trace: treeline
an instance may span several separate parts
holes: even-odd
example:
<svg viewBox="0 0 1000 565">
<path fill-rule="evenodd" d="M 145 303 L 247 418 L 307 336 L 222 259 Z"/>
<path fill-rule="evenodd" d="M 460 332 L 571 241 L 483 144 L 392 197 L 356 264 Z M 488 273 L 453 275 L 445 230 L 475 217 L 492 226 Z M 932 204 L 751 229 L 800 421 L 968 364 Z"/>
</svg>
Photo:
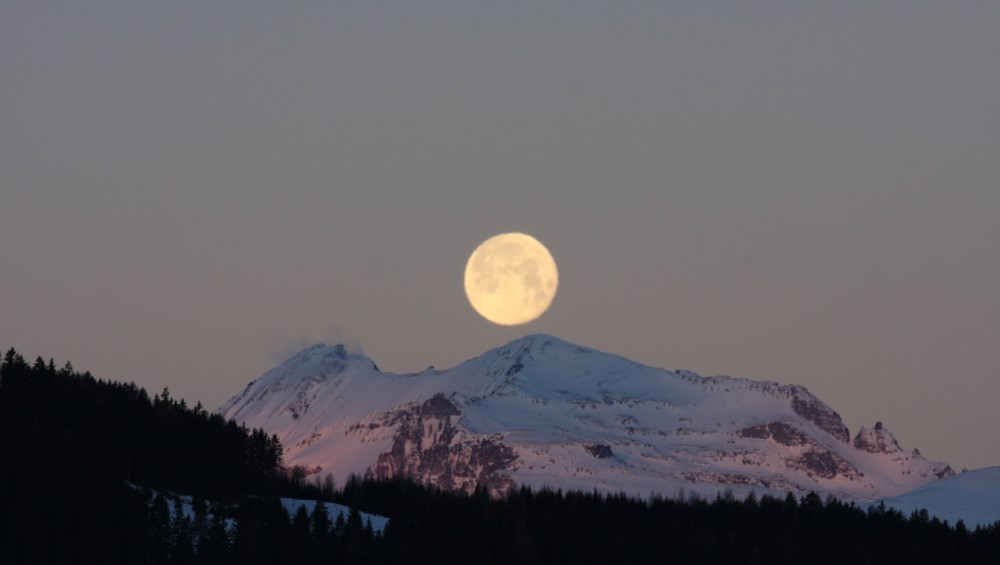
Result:
<svg viewBox="0 0 1000 565">
<path fill-rule="evenodd" d="M 907 516 L 886 508 L 867 510 L 812 494 L 802 498 L 645 500 L 589 493 L 518 489 L 497 500 L 480 491 L 470 496 L 431 489 L 402 480 L 374 482 L 352 478 L 341 489 L 305 483 L 300 475 L 283 468 L 280 442 L 259 430 L 251 430 L 171 398 L 167 390 L 152 397 L 133 384 L 105 382 L 40 358 L 29 364 L 11 348 L 0 362 L 0 563 L 414 563 L 1000 563 L 1000 524 L 971 531 L 962 524 L 946 524 L 921 512 Z M 333 519 L 320 509 L 288 515 L 280 497 L 334 500 L 355 509 L 347 519 Z M 359 510 L 391 518 L 382 535 L 361 521 Z M 190 495 L 187 504 L 172 492 Z"/>
<path fill-rule="evenodd" d="M 191 563 L 287 563 L 291 564 L 380 562 L 381 539 L 372 526 L 356 509 L 331 517 L 324 504 L 315 504 L 310 512 L 301 504 L 291 516 L 277 497 L 248 497 L 235 504 L 209 503 L 198 498 L 181 497 L 147 492 L 143 498 L 148 501 L 146 543 L 143 555 L 145 562 L 186 564 Z"/>
<path fill-rule="evenodd" d="M 278 497 L 315 496 L 319 492 L 287 477 L 282 464 L 282 449 L 277 437 L 245 427 L 172 398 L 167 390 L 153 396 L 133 384 L 106 382 L 76 371 L 69 362 L 60 368 L 39 358 L 30 364 L 12 348 L 0 361 L 0 563 L 192 563 L 268 563 L 284 557 L 284 549 L 297 551 L 309 545 L 291 543 L 290 519 L 277 504 Z M 171 508 L 166 517 L 152 492 L 191 494 L 202 509 L 211 500 L 217 509 L 212 535 L 200 536 L 197 526 L 206 525 Z M 338 549 L 326 536 L 327 549 Z M 375 534 L 362 530 L 354 537 Z"/>
<path fill-rule="evenodd" d="M 759 564 L 790 563 L 935 563 L 1000 563 L 1000 524 L 971 531 L 963 525 L 948 525 L 922 511 L 908 516 L 883 507 L 865 511 L 854 505 L 810 494 L 799 500 L 793 496 L 738 499 L 722 496 L 709 501 L 696 498 L 639 500 L 623 495 L 520 489 L 499 500 L 480 493 L 470 496 L 441 492 L 403 481 L 369 482 L 356 480 L 348 483 L 340 494 L 343 503 L 391 517 L 384 536 L 382 552 L 385 562 L 404 563 L 419 555 L 420 561 L 446 563 L 707 563 Z"/>
<path fill-rule="evenodd" d="M 95 379 L 88 373 L 79 374 L 68 361 L 61 369 L 39 357 L 30 365 L 12 348 L 4 356 L 0 370 L 0 419 L 4 450 L 13 457 L 4 458 L 4 475 L 51 484 L 66 479 L 68 474 L 89 473 L 93 479 L 110 478 L 227 501 L 234 500 L 245 492 L 259 493 L 273 487 L 282 470 L 282 448 L 277 438 L 257 429 L 251 430 L 204 410 L 200 404 L 192 408 L 172 398 L 167 389 L 153 397 L 133 383 L 113 383 Z"/>
</svg>

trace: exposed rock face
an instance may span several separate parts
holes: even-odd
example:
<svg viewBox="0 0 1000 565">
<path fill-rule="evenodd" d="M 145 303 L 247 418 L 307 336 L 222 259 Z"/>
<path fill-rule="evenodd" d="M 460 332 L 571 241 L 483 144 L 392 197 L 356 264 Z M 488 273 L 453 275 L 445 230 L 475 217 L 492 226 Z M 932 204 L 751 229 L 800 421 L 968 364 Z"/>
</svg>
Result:
<svg viewBox="0 0 1000 565">
<path fill-rule="evenodd" d="M 852 479 L 858 479 L 864 475 L 856 468 L 836 453 L 821 447 L 816 447 L 806 450 L 801 456 L 786 461 L 786 466 L 793 471 L 797 469 L 806 471 L 809 476 L 831 479 L 839 475 Z"/>
<path fill-rule="evenodd" d="M 949 477 L 955 475 L 954 470 L 948 465 L 943 465 L 936 468 L 933 474 L 938 478 L 942 478 Z"/>
<path fill-rule="evenodd" d="M 439 393 L 420 405 L 395 411 L 384 418 L 380 425 L 397 425 L 391 450 L 378 455 L 377 462 L 366 471 L 367 477 L 380 479 L 398 477 L 404 477 L 444 489 L 471 493 L 477 488 L 485 488 L 491 495 L 498 496 L 517 486 L 506 472 L 515 466 L 517 453 L 504 443 L 500 434 L 483 437 L 472 437 L 455 427 L 451 417 L 460 417 L 461 413 L 455 405 Z"/>
<path fill-rule="evenodd" d="M 903 451 L 894 437 L 887 429 L 883 427 L 881 421 L 876 423 L 873 429 L 862 426 L 853 440 L 854 447 L 860 450 L 873 453 L 895 454 Z"/>
<path fill-rule="evenodd" d="M 442 394 L 439 393 L 426 401 L 419 407 L 421 417 L 440 420 L 446 419 L 450 416 L 461 416 L 460 410 Z"/>
<path fill-rule="evenodd" d="M 766 489 L 785 490 L 795 490 L 795 485 L 786 481 L 758 478 L 736 473 L 692 472 L 686 472 L 681 475 L 684 479 L 693 483 L 712 483 L 725 486 L 745 486 L 758 487 Z"/>
<path fill-rule="evenodd" d="M 783 446 L 804 448 L 802 452 L 785 460 L 786 467 L 792 470 L 805 470 L 809 476 L 831 479 L 839 475 L 852 479 L 860 478 L 864 475 L 859 470 L 836 453 L 825 448 L 809 436 L 789 423 L 783 422 L 771 422 L 740 429 L 739 435 L 746 438 L 769 439 Z"/>
<path fill-rule="evenodd" d="M 772 439 L 779 444 L 787 446 L 799 446 L 814 443 L 809 437 L 802 432 L 786 422 L 771 422 L 766 424 L 762 424 L 741 429 L 738 434 L 742 437 L 765 439 Z"/>
<path fill-rule="evenodd" d="M 614 457 L 611 447 L 605 444 L 588 444 L 583 446 L 587 452 L 599 459 L 605 459 Z"/>
<path fill-rule="evenodd" d="M 853 440 L 853 444 L 856 449 L 864 452 L 889 456 L 892 461 L 903 464 L 915 459 L 924 459 L 915 448 L 912 453 L 908 453 L 903 450 L 889 430 L 884 427 L 881 422 L 876 422 L 874 428 L 861 427 Z M 929 470 L 922 471 L 920 476 L 942 478 L 954 475 L 954 471 L 948 464 L 938 463 Z"/>
<path fill-rule="evenodd" d="M 792 408 L 794 412 L 812 422 L 820 428 L 844 443 L 848 443 L 850 439 L 849 430 L 844 424 L 839 414 L 828 407 L 801 387 L 794 387 L 792 402 Z"/>
</svg>

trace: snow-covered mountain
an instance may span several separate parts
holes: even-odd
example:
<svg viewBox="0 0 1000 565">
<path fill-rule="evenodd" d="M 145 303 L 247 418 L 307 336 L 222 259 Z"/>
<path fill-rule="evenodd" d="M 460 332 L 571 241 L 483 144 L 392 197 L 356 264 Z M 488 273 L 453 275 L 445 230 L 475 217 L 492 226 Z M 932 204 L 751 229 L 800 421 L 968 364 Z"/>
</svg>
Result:
<svg viewBox="0 0 1000 565">
<path fill-rule="evenodd" d="M 914 510 L 927 509 L 929 516 L 935 516 L 954 525 L 961 519 L 969 530 L 979 526 L 989 526 L 1000 521 L 1000 467 L 991 467 L 964 472 L 924 485 L 902 495 L 885 498 L 874 504 L 884 503 L 887 508 L 895 508 L 908 517 Z"/>
<path fill-rule="evenodd" d="M 903 450 L 881 424 L 861 429 L 853 439 L 837 413 L 800 386 L 725 377 L 702 377 L 690 372 L 656 369 L 544 335 L 529 335 L 444 371 L 431 368 L 415 374 L 382 373 L 369 358 L 348 353 L 342 345 L 309 347 L 257 379 L 218 410 L 222 415 L 278 435 L 285 448 L 285 465 L 297 465 L 321 476 L 330 474 L 341 484 L 350 473 L 379 477 L 403 475 L 444 488 L 470 491 L 480 485 L 498 494 L 518 485 L 626 493 L 636 495 L 694 493 L 710 497 L 727 488 L 737 495 L 815 491 L 861 502 L 900 494 L 954 473 L 949 466 Z"/>
</svg>

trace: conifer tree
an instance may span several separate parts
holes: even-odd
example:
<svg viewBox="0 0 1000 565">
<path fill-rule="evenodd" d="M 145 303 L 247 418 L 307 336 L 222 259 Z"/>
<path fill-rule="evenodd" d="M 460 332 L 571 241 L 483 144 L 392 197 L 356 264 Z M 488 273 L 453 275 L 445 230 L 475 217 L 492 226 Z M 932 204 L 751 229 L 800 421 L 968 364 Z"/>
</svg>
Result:
<svg viewBox="0 0 1000 565">
<path fill-rule="evenodd" d="M 317 500 L 312 512 L 310 519 L 312 536 L 320 546 L 326 545 L 331 535 L 332 535 L 330 518 L 325 504 L 321 501 Z"/>
<path fill-rule="evenodd" d="M 172 562 L 177 563 L 189 563 L 193 561 L 194 555 L 191 521 L 185 512 L 180 498 L 174 498 L 174 515 L 171 527 L 171 533 L 170 556 Z"/>
<path fill-rule="evenodd" d="M 148 522 L 149 526 L 149 537 L 148 548 L 150 563 L 167 563 L 169 559 L 172 538 L 170 514 L 166 500 L 160 493 L 156 493 L 150 505 Z"/>
</svg>

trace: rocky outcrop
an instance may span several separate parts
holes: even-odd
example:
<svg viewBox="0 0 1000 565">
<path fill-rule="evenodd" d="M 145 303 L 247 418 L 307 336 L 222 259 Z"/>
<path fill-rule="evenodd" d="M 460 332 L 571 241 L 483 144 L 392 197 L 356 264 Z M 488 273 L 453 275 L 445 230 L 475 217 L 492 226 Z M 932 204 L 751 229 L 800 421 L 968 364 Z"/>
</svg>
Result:
<svg viewBox="0 0 1000 565">
<path fill-rule="evenodd" d="M 926 461 L 916 448 L 910 453 L 905 452 L 899 445 L 895 438 L 888 429 L 883 426 L 881 422 L 876 422 L 873 428 L 862 427 L 855 436 L 853 444 L 856 449 L 870 453 L 888 455 L 895 461 L 904 463 L 913 460 Z M 937 463 L 930 470 L 921 472 L 922 476 L 928 477 L 933 476 L 939 478 L 949 477 L 955 474 L 953 469 L 949 465 L 942 463 Z"/>
<path fill-rule="evenodd" d="M 802 431 L 789 423 L 779 421 L 747 427 L 738 431 L 738 435 L 745 438 L 766 439 L 771 440 L 783 446 L 804 448 L 801 452 L 784 460 L 787 468 L 794 470 L 803 470 L 811 477 L 830 479 L 839 475 L 852 479 L 860 478 L 864 475 L 859 470 L 836 453 L 824 447 Z"/>
<path fill-rule="evenodd" d="M 798 446 L 814 443 L 807 435 L 793 426 L 785 422 L 769 422 L 771 423 L 757 425 L 741 429 L 738 433 L 741 437 L 763 439 L 771 439 L 782 445 L 789 446 Z"/>
<path fill-rule="evenodd" d="M 853 440 L 853 444 L 855 448 L 866 452 L 873 453 L 895 454 L 903 451 L 894 437 L 880 422 L 876 422 L 874 428 L 870 429 L 866 427 L 862 426 Z"/>
<path fill-rule="evenodd" d="M 455 405 L 441 394 L 437 394 L 420 405 L 419 410 L 421 417 L 431 419 L 444 420 L 451 416 L 459 416 L 462 414 Z"/>
<path fill-rule="evenodd" d="M 817 477 L 825 479 L 832 479 L 839 475 L 851 479 L 860 479 L 863 475 L 859 470 L 836 453 L 816 445 L 797 457 L 786 460 L 786 467 L 793 470 L 804 470 L 811 477 Z"/>
<path fill-rule="evenodd" d="M 387 414 L 380 425 L 398 425 L 393 437 L 393 444 L 390 451 L 379 454 L 377 461 L 366 471 L 366 477 L 380 479 L 403 477 L 425 484 L 445 489 L 471 493 L 479 487 L 496 497 L 517 486 L 507 473 L 518 459 L 516 452 L 503 442 L 503 437 L 499 434 L 484 437 L 471 435 L 455 427 L 455 421 L 462 414 L 453 403 L 442 395 L 438 394 L 421 404 Z"/>
<path fill-rule="evenodd" d="M 735 473 L 693 472 L 685 472 L 681 474 L 684 479 L 693 483 L 711 483 L 728 486 L 741 485 L 759 487 L 766 489 L 783 489 L 794 490 L 794 485 L 784 481 L 752 477 L 746 475 Z"/>
<path fill-rule="evenodd" d="M 601 459 L 613 458 L 614 455 L 610 446 L 605 444 L 587 444 L 583 447 L 587 452 L 596 458 Z"/>
<path fill-rule="evenodd" d="M 843 422 L 839 414 L 831 409 L 803 388 L 795 386 L 792 397 L 792 408 L 794 412 L 813 423 L 843 443 L 848 443 L 850 439 L 849 430 Z"/>
</svg>

